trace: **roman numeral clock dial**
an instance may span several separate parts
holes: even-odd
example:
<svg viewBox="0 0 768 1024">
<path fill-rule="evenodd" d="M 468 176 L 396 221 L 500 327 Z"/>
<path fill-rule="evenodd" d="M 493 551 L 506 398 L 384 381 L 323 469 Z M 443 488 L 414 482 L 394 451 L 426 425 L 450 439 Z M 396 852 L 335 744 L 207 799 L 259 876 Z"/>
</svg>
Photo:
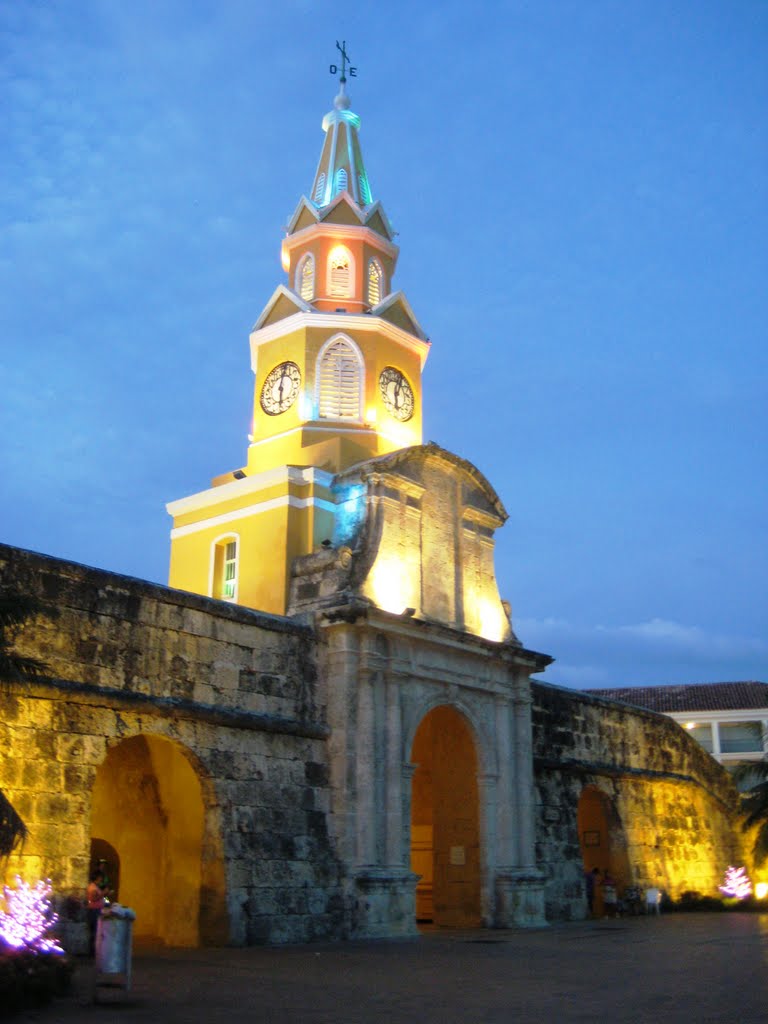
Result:
<svg viewBox="0 0 768 1024">
<path fill-rule="evenodd" d="M 265 379 L 260 398 L 262 409 L 269 415 L 277 415 L 287 410 L 293 403 L 298 395 L 301 381 L 301 374 L 298 366 L 294 362 L 286 361 L 273 368 Z"/>
<path fill-rule="evenodd" d="M 412 388 L 402 372 L 393 367 L 386 367 L 380 374 L 379 382 L 380 390 L 384 404 L 388 412 L 397 420 L 404 422 L 412 417 L 414 409 L 414 396 Z"/>
</svg>

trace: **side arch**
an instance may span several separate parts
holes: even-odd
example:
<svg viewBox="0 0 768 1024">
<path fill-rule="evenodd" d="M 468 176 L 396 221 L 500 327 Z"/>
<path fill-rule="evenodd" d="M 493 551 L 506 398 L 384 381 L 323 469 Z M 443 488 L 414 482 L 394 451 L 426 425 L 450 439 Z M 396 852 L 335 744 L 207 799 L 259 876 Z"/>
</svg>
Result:
<svg viewBox="0 0 768 1024">
<path fill-rule="evenodd" d="M 91 834 L 112 845 L 120 859 L 120 900 L 137 912 L 135 931 L 138 938 L 176 946 L 216 945 L 227 941 L 226 894 L 220 830 L 212 782 L 201 761 L 185 746 L 160 734 L 137 734 L 110 745 L 104 762 L 98 767 L 92 791 Z"/>
<path fill-rule="evenodd" d="M 616 882 L 620 894 L 633 883 L 628 856 L 626 836 L 622 822 L 612 797 L 597 785 L 590 783 L 584 786 L 579 797 L 577 812 L 577 827 L 584 871 L 588 873 L 598 868 L 602 878 L 607 871 Z M 595 893 L 594 913 L 602 917 L 603 909 L 599 884 Z"/>
</svg>

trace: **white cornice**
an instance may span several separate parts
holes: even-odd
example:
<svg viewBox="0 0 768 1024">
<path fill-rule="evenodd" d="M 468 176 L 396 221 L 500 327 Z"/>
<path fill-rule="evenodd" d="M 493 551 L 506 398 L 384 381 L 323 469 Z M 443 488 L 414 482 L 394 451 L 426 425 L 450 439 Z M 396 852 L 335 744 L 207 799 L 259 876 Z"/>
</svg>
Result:
<svg viewBox="0 0 768 1024">
<path fill-rule="evenodd" d="M 337 512 L 337 506 L 329 501 L 317 498 L 298 498 L 292 495 L 286 495 L 280 497 L 261 502 L 239 509 L 224 513 L 180 527 L 172 529 L 170 535 L 172 540 L 207 529 L 221 526 L 286 506 L 299 509 L 310 507 L 316 507 L 333 513 Z"/>
<path fill-rule="evenodd" d="M 261 440 L 254 440 L 249 444 L 249 448 L 254 448 L 289 436 L 302 431 L 307 431 L 340 435 L 364 435 L 369 437 L 375 435 L 399 446 L 399 448 L 403 447 L 403 438 L 387 433 L 386 429 L 382 429 L 378 426 L 366 425 L 359 421 L 354 421 L 354 426 L 342 426 L 343 421 L 333 421 L 333 425 L 320 424 L 315 420 L 308 420 L 299 425 Z"/>
<path fill-rule="evenodd" d="M 380 316 L 382 312 L 389 309 L 394 306 L 400 306 L 414 325 L 416 329 L 415 334 L 423 340 L 428 340 L 427 336 L 415 315 L 412 308 L 405 295 L 400 289 L 391 293 L 380 302 L 377 306 L 373 307 L 370 313 L 371 316 Z"/>
<path fill-rule="evenodd" d="M 366 225 L 346 225 L 334 223 L 320 222 L 308 226 L 284 238 L 284 245 L 290 250 L 312 241 L 318 237 L 344 238 L 352 234 L 356 237 L 361 237 L 375 247 L 379 248 L 396 260 L 400 250 L 398 246 L 379 233 Z"/>
<path fill-rule="evenodd" d="M 329 488 L 334 475 L 314 467 L 282 466 L 238 479 L 168 503 L 165 508 L 174 518 L 217 504 L 263 490 L 269 487 L 285 483 L 296 486 L 317 485 Z"/>
<path fill-rule="evenodd" d="M 258 330 L 274 307 L 280 297 L 284 297 L 296 307 L 298 312 L 311 312 L 313 308 L 294 291 L 287 286 L 281 283 L 274 291 L 254 325 L 253 330 Z"/>
<path fill-rule="evenodd" d="M 325 313 L 313 310 L 312 312 L 298 312 L 267 326 L 252 331 L 250 335 L 251 350 L 252 356 L 251 363 L 254 374 L 257 366 L 256 351 L 260 346 L 302 328 L 314 328 L 345 331 L 353 330 L 379 333 L 398 343 L 419 356 L 422 371 L 430 349 L 430 341 L 423 340 L 382 318 L 368 314 L 347 314 Z"/>
</svg>

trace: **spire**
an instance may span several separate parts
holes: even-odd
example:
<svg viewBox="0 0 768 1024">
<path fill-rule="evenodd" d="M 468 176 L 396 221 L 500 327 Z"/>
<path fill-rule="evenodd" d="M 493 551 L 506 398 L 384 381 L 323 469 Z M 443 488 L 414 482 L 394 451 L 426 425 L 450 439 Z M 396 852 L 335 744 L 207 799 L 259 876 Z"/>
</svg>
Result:
<svg viewBox="0 0 768 1024">
<path fill-rule="evenodd" d="M 350 100 L 346 90 L 348 57 L 344 42 L 335 44 L 342 55 L 342 62 L 339 91 L 333 102 L 333 109 L 324 116 L 322 124 L 326 137 L 310 195 L 311 200 L 317 209 L 328 205 L 338 194 L 346 191 L 361 208 L 369 206 L 373 200 L 362 156 L 358 135 L 361 118 L 350 109 Z M 331 74 L 336 74 L 339 69 L 334 63 L 330 65 Z M 356 76 L 356 68 L 349 65 L 350 77 Z"/>
</svg>

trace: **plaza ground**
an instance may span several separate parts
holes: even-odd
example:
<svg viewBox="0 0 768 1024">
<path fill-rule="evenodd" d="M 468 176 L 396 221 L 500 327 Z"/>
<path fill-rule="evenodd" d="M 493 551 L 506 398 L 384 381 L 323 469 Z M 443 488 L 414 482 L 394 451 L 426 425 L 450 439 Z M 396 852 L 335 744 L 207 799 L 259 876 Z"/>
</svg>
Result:
<svg viewBox="0 0 768 1024">
<path fill-rule="evenodd" d="M 675 915 L 558 925 L 535 931 L 429 932 L 414 940 L 227 949 L 141 951 L 135 956 L 133 992 L 103 991 L 100 1005 L 87 1005 L 89 965 L 80 962 L 74 996 L 15 1018 L 45 1024 L 62 1022 L 142 1024 L 146 1022 L 232 1024 L 239 1021 L 287 1024 L 477 1024 L 605 1022 L 684 1024 L 764 1024 L 768 1018 L 768 915 L 724 913 Z"/>
</svg>

